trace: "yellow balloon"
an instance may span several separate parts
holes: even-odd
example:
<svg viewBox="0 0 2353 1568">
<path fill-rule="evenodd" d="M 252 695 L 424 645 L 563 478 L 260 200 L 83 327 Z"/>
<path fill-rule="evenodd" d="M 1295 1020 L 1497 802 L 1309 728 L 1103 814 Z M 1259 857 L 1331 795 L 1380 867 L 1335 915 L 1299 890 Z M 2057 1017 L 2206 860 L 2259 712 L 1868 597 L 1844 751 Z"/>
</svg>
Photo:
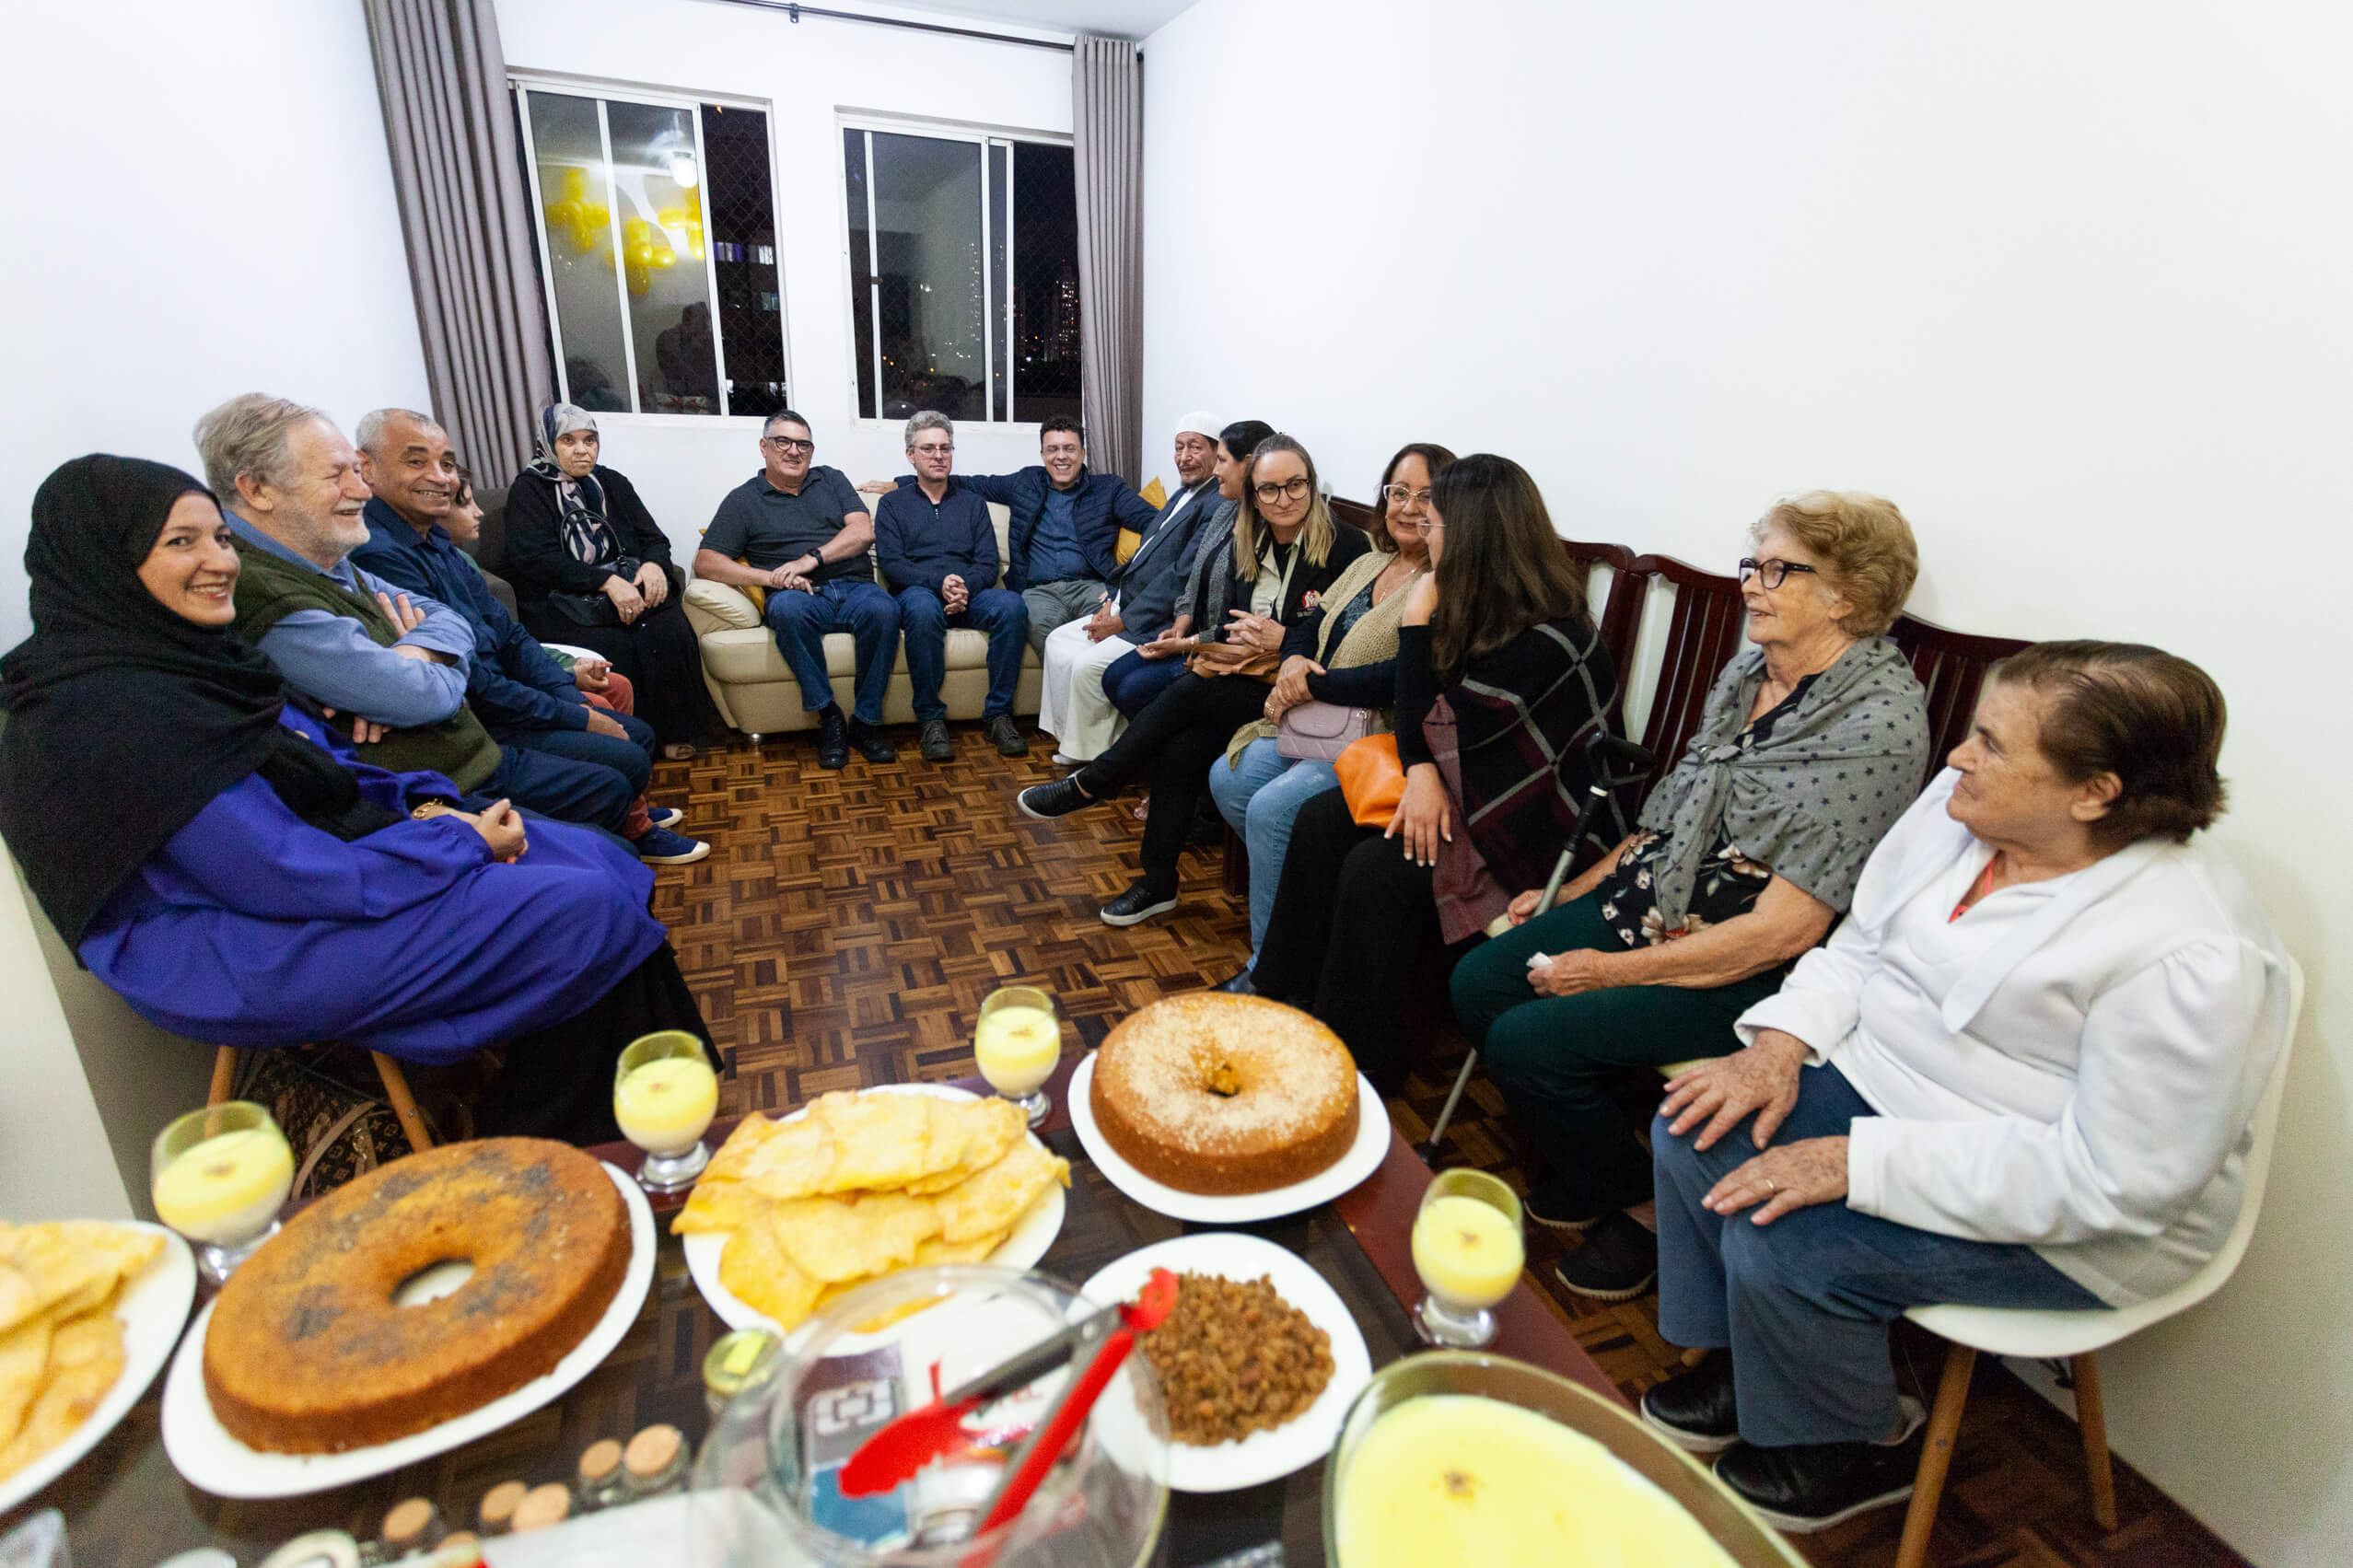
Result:
<svg viewBox="0 0 2353 1568">
<path fill-rule="evenodd" d="M 650 291 L 651 284 L 650 274 L 646 268 L 633 260 L 628 266 L 626 275 L 628 292 L 634 295 L 644 295 Z"/>
<path fill-rule="evenodd" d="M 577 202 L 586 200 L 588 193 L 586 171 L 579 167 L 566 168 L 563 184 L 564 196 L 569 201 Z"/>
<path fill-rule="evenodd" d="M 651 265 L 658 270 L 669 270 L 674 266 L 677 259 L 677 254 L 674 249 L 666 245 L 652 250 L 650 260 Z"/>
<path fill-rule="evenodd" d="M 576 252 L 584 254 L 595 248 L 598 238 L 603 231 L 600 226 L 593 225 L 586 217 L 577 217 L 571 222 L 570 234 L 571 242 Z"/>
<path fill-rule="evenodd" d="M 657 215 L 658 225 L 667 229 L 683 228 L 690 220 L 688 213 L 682 208 L 672 207 L 660 210 Z"/>
<path fill-rule="evenodd" d="M 644 218 L 633 217 L 625 221 L 623 226 L 623 237 L 625 243 L 633 247 L 646 241 L 649 238 L 651 226 Z"/>
<path fill-rule="evenodd" d="M 705 241 L 702 224 L 698 220 L 689 222 L 685 226 L 690 256 L 698 261 L 705 259 Z"/>
<path fill-rule="evenodd" d="M 610 208 L 600 201 L 584 203 L 582 211 L 587 220 L 595 226 L 601 228 L 609 224 L 611 216 Z"/>
<path fill-rule="evenodd" d="M 655 247 L 641 239 L 625 246 L 625 254 L 632 266 L 642 268 L 651 265 Z"/>
</svg>

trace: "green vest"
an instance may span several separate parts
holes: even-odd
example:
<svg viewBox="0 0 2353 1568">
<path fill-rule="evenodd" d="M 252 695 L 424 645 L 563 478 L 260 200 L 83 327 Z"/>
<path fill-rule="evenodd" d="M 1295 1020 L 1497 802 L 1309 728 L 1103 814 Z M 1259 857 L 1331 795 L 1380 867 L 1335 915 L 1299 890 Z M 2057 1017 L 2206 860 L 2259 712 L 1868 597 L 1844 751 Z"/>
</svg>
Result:
<svg viewBox="0 0 2353 1568">
<path fill-rule="evenodd" d="M 235 590 L 238 636 L 256 646 L 278 621 L 299 610 L 322 610 L 332 615 L 355 619 L 379 645 L 389 647 L 402 635 L 371 595 L 346 588 L 334 579 L 237 538 L 241 570 Z M 451 779 L 462 791 L 474 791 L 488 782 L 501 761 L 500 747 L 462 702 L 454 713 L 437 723 L 392 730 L 362 750 L 365 761 L 390 772 L 437 772 Z M 331 723 L 348 737 L 352 715 L 339 713 Z"/>
</svg>

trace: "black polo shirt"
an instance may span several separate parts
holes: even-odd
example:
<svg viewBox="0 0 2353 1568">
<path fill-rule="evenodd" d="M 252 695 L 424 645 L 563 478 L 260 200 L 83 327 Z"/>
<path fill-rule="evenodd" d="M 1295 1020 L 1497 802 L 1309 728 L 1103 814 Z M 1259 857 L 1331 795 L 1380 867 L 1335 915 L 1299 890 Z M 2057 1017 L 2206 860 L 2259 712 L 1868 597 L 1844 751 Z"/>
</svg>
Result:
<svg viewBox="0 0 2353 1568">
<path fill-rule="evenodd" d="M 866 500 L 839 470 L 813 465 L 796 495 L 773 487 L 763 470 L 723 497 L 700 546 L 766 571 L 820 551 L 838 535 L 846 516 L 869 510 Z M 823 563 L 811 575 L 819 583 L 846 578 L 872 580 L 873 569 L 868 552 Z"/>
</svg>

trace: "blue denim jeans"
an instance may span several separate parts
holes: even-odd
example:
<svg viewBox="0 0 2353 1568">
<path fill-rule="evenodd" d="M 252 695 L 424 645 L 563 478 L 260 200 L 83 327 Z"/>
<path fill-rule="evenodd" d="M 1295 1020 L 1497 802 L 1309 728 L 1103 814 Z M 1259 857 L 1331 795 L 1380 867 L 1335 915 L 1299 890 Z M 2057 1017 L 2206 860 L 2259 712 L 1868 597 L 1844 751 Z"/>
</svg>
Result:
<svg viewBox="0 0 2353 1568">
<path fill-rule="evenodd" d="M 587 730 L 552 729 L 505 732 L 498 735 L 502 747 L 517 747 L 570 760 L 601 765 L 621 773 L 635 794 L 642 794 L 647 786 L 657 734 L 649 724 L 630 714 L 603 711 L 625 731 L 626 738 L 599 735 Z"/>
<path fill-rule="evenodd" d="M 948 614 L 938 595 L 921 586 L 902 588 L 895 596 L 912 689 L 912 705 L 918 721 L 946 718 L 946 708 L 938 697 L 945 672 L 945 636 L 950 625 L 979 630 L 988 636 L 986 665 L 989 681 L 984 717 L 1008 714 L 1015 694 L 1030 621 L 1021 594 L 996 587 L 972 592 L 965 610 Z"/>
<path fill-rule="evenodd" d="M 1131 652 L 1113 661 L 1103 672 L 1103 690 L 1118 712 L 1133 720 L 1185 669 L 1185 660 L 1176 657 L 1147 659 L 1139 652 Z"/>
<path fill-rule="evenodd" d="M 869 726 L 880 726 L 882 703 L 897 657 L 900 611 L 891 596 L 873 581 L 842 579 L 818 585 L 813 592 L 776 590 L 768 593 L 765 617 L 782 656 L 798 681 L 806 712 L 820 712 L 834 703 L 822 639 L 830 632 L 850 633 L 855 645 L 855 717 Z"/>
<path fill-rule="evenodd" d="M 1338 786 L 1332 764 L 1319 761 L 1296 761 L 1280 756 L 1273 737 L 1252 740 L 1233 767 L 1222 755 L 1210 763 L 1209 790 L 1226 821 L 1245 842 L 1250 858 L 1249 908 L 1252 965 L 1255 961 L 1272 912 L 1295 818 L 1301 806 L 1311 796 Z"/>
<path fill-rule="evenodd" d="M 2103 1303 L 2026 1246 L 1960 1239 L 1858 1213 L 1840 1202 L 1795 1209 L 1765 1227 L 1753 1224 L 1753 1210 L 1719 1216 L 1700 1204 L 1716 1181 L 1758 1153 L 1746 1122 L 1703 1153 L 1655 1118 L 1652 1128 L 1660 1250 L 1660 1332 L 1673 1344 L 1731 1349 L 1741 1437 L 1764 1446 L 1885 1439 L 1898 1428 L 1899 1411 L 1886 1326 L 1908 1307 L 1949 1303 L 2013 1308 L 2105 1310 Z M 1852 1119 L 1877 1115 L 1833 1064 L 1802 1069 L 1797 1107 L 1775 1135 L 1775 1145 L 1847 1133 Z"/>
</svg>

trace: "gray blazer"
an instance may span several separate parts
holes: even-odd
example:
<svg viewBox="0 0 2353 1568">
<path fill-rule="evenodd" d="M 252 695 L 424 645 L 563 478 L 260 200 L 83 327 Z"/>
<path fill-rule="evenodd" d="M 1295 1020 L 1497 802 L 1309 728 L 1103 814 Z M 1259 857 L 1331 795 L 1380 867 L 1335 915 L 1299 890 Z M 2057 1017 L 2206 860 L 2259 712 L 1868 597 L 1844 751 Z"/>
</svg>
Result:
<svg viewBox="0 0 2353 1568">
<path fill-rule="evenodd" d="M 1122 571 L 1118 585 L 1125 636 L 1139 643 L 1158 636 L 1172 624 L 1179 592 L 1184 582 L 1189 548 L 1200 526 L 1219 503 L 1213 477 L 1187 490 L 1181 490 L 1165 504 Z"/>
</svg>

